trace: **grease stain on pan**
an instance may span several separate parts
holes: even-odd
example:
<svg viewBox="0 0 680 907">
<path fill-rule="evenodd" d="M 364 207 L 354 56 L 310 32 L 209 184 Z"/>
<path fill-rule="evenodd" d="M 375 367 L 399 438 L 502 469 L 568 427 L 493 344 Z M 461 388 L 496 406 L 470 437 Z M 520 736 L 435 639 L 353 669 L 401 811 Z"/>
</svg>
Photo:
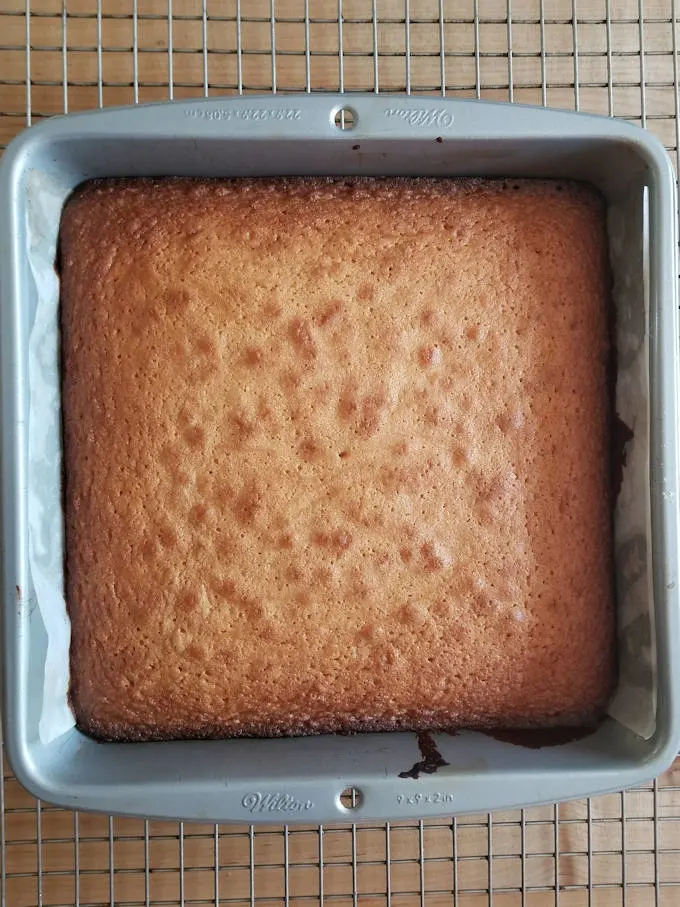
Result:
<svg viewBox="0 0 680 907">
<path fill-rule="evenodd" d="M 564 745 L 587 737 L 595 733 L 598 727 L 556 727 L 540 729 L 508 729 L 486 730 L 480 732 L 487 736 L 504 743 L 531 749 L 539 749 Z"/>
</svg>

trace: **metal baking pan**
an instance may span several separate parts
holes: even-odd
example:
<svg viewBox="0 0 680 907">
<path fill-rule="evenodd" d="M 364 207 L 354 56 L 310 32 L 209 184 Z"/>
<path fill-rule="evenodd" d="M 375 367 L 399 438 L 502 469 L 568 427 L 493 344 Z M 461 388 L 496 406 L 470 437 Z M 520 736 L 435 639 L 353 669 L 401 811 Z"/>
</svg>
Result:
<svg viewBox="0 0 680 907">
<path fill-rule="evenodd" d="M 19 780 L 35 795 L 60 806 L 135 815 L 221 821 L 327 823 L 332 821 L 424 817 L 515 807 L 634 786 L 666 769 L 678 750 L 680 677 L 677 526 L 677 365 L 675 178 L 665 150 L 650 134 L 618 120 L 541 109 L 479 102 L 397 97 L 319 95 L 218 98 L 99 111 L 49 120 L 18 136 L 5 153 L 0 174 L 0 254 L 2 414 L 2 533 L 4 732 L 9 759 Z M 29 566 L 27 523 L 27 479 L 29 382 L 27 348 L 36 307 L 27 240 L 28 178 L 37 172 L 58 177 L 65 193 L 85 179 L 104 176 L 174 175 L 209 176 L 328 174 L 565 177 L 589 180 L 599 187 L 634 239 L 624 273 L 615 276 L 636 288 L 631 309 L 619 317 L 648 320 L 650 529 L 641 543 L 651 550 L 653 635 L 657 662 L 656 722 L 653 735 L 646 740 L 609 717 L 591 737 L 535 750 L 472 732 L 436 736 L 439 758 L 421 758 L 415 734 L 402 733 L 287 739 L 101 745 L 72 729 L 48 744 L 42 743 L 38 728 L 45 657 L 45 629 L 35 602 Z M 360 792 L 352 809 L 342 804 L 340 794 L 348 786 Z M 407 771 L 421 760 L 420 771 Z"/>
</svg>

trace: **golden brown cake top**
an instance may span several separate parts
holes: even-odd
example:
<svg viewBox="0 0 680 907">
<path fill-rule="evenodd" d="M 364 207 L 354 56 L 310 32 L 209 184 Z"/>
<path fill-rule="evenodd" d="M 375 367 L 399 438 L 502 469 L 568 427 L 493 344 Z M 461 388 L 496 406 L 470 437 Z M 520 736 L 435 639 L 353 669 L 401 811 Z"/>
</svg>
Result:
<svg viewBox="0 0 680 907">
<path fill-rule="evenodd" d="M 599 712 L 613 682 L 606 241 L 602 200 L 590 188 L 567 182 L 316 178 L 301 180 L 135 180 L 90 182 L 66 206 L 61 233 L 68 600 L 73 627 L 72 694 L 80 726 L 105 736 L 159 736 L 289 732 L 357 727 L 570 723 Z"/>
</svg>

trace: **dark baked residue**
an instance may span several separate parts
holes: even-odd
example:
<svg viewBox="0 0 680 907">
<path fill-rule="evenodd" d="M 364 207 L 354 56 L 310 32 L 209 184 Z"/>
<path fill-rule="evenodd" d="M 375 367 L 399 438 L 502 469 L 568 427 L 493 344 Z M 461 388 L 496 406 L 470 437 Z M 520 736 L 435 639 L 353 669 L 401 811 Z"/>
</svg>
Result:
<svg viewBox="0 0 680 907">
<path fill-rule="evenodd" d="M 592 735 L 597 731 L 597 726 L 590 727 L 544 728 L 522 729 L 497 729 L 482 731 L 485 735 L 502 742 L 531 749 L 539 749 L 563 745 L 580 740 Z"/>
<path fill-rule="evenodd" d="M 433 735 L 427 731 L 422 731 L 417 734 L 417 740 L 422 759 L 413 765 L 411 769 L 399 773 L 400 778 L 417 780 L 421 774 L 432 774 L 438 771 L 439 768 L 449 765 L 440 753 Z"/>
</svg>

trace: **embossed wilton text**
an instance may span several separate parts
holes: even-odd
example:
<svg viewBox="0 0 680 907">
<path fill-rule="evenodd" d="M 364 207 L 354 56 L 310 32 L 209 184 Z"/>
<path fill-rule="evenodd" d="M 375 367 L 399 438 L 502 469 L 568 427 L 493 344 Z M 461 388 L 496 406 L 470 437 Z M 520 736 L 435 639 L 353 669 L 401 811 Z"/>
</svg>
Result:
<svg viewBox="0 0 680 907">
<path fill-rule="evenodd" d="M 270 793 L 264 793 L 256 791 L 247 794 L 243 797 L 241 803 L 243 807 L 252 813 L 269 811 L 272 812 L 298 812 L 310 809 L 313 805 L 312 800 L 301 801 L 288 794 L 278 792 Z"/>
<path fill-rule="evenodd" d="M 410 126 L 422 127 L 437 126 L 443 128 L 451 128 L 454 124 L 454 119 L 453 114 L 442 108 L 433 109 L 415 108 L 388 108 L 385 112 L 385 117 L 389 119 L 397 119 L 406 121 Z"/>
</svg>

